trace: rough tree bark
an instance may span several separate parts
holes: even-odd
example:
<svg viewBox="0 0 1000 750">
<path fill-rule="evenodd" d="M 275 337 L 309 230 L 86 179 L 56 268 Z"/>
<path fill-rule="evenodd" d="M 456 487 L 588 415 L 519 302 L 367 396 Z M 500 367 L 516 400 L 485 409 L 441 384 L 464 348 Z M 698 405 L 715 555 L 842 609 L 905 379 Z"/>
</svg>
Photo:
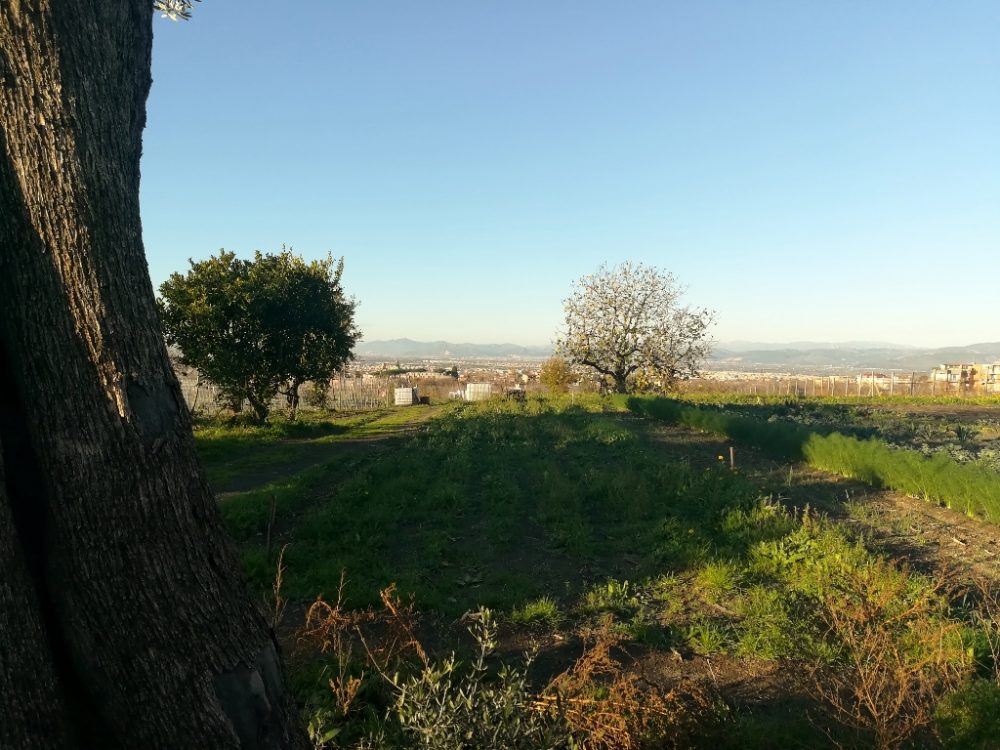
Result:
<svg viewBox="0 0 1000 750">
<path fill-rule="evenodd" d="M 307 743 L 283 689 L 280 663 L 272 633 L 251 599 L 194 450 L 190 422 L 160 334 L 142 243 L 139 210 L 139 160 L 150 76 L 151 0 L 3 0 L 0 9 L 0 468 L 0 748 L 303 748 Z"/>
</svg>

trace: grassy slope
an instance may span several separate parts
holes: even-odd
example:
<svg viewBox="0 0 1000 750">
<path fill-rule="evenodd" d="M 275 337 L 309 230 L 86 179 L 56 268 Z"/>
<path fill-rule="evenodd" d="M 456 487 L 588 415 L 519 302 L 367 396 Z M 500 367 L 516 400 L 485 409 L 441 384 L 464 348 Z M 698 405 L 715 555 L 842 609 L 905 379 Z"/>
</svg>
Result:
<svg viewBox="0 0 1000 750">
<path fill-rule="evenodd" d="M 948 669 L 963 670 L 989 662 L 989 648 L 964 611 L 950 607 L 931 581 L 878 558 L 840 526 L 815 516 L 794 514 L 766 498 L 737 473 L 718 468 L 701 473 L 666 457 L 644 438 L 642 422 L 597 399 L 581 402 L 531 400 L 527 404 L 491 403 L 448 408 L 422 431 L 404 439 L 373 444 L 368 451 L 336 453 L 330 460 L 253 491 L 227 495 L 221 504 L 253 582 L 265 593 L 271 584 L 278 547 L 287 542 L 285 593 L 299 601 L 334 594 L 343 569 L 350 580 L 349 605 L 373 604 L 380 589 L 393 581 L 423 609 L 451 617 L 483 604 L 500 609 L 522 627 L 566 632 L 610 613 L 630 640 L 654 651 L 679 650 L 686 655 L 821 665 L 849 664 L 856 655 L 851 633 L 839 634 L 829 626 L 830 611 L 865 612 L 864 622 L 897 623 L 901 659 L 918 659 L 932 641 Z M 408 422 L 417 412 L 404 410 L 349 424 L 339 421 L 294 428 L 279 426 L 255 433 L 207 428 L 198 435 L 209 469 L 217 478 L 261 462 L 295 464 L 285 452 L 358 436 L 388 423 Z M 824 747 L 828 739 L 800 716 L 752 716 L 736 711 L 726 746 L 767 747 L 784 737 L 790 745 Z M 263 548 L 273 502 L 276 544 Z M 782 688 L 792 694 L 804 688 L 790 679 Z M 804 668 L 792 666 L 788 675 L 802 675 Z"/>
</svg>

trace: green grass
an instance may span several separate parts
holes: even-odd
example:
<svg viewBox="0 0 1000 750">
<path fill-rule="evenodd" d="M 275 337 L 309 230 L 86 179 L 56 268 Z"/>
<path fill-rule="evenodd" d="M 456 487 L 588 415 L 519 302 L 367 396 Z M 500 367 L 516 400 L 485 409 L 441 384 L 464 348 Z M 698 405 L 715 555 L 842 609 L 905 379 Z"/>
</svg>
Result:
<svg viewBox="0 0 1000 750">
<path fill-rule="evenodd" d="M 220 503 L 253 584 L 263 594 L 270 590 L 278 549 L 286 543 L 284 595 L 301 602 L 336 594 L 343 570 L 347 573 L 346 606 L 361 607 L 376 603 L 381 588 L 395 582 L 404 600 L 412 594 L 419 609 L 451 620 L 481 604 L 510 614 L 507 627 L 566 632 L 612 617 L 617 633 L 649 650 L 674 649 L 686 658 L 751 659 L 797 664 L 792 672 L 803 675 L 806 665 L 845 670 L 856 647 L 823 619 L 832 611 L 871 611 L 871 621 L 888 629 L 900 658 L 914 660 L 938 623 L 956 626 L 940 641 L 944 663 L 966 667 L 970 658 L 982 667 L 990 657 L 978 625 L 962 603 L 949 602 L 930 579 L 876 554 L 847 527 L 813 513 L 788 510 L 741 475 L 719 466 L 702 472 L 663 453 L 633 417 L 616 412 L 616 402 L 595 398 L 462 404 L 442 410 L 420 430 L 399 440 L 375 442 L 372 451 L 335 453 L 329 460 L 252 491 L 227 495 Z M 253 450 L 283 450 L 287 426 L 265 428 L 251 437 L 235 427 L 214 437 L 247 441 Z M 317 426 L 308 441 L 336 441 L 342 435 L 393 427 L 406 416 L 394 411 L 353 425 L 344 433 Z M 981 731 L 958 701 L 949 715 L 955 737 Z M 736 711 L 729 726 L 751 738 L 768 720 Z M 882 458 L 849 454 L 860 440 L 820 435 L 856 465 Z M 642 409 L 661 417 L 660 409 L 689 410 L 693 407 L 652 403 Z M 272 548 L 263 545 L 273 505 L 275 513 Z M 228 462 L 234 457 L 220 450 L 206 460 Z M 814 448 L 815 435 L 799 444 L 805 455 Z"/>
<path fill-rule="evenodd" d="M 274 415 L 268 424 L 261 426 L 244 423 L 237 419 L 200 418 L 195 425 L 195 439 L 199 454 L 206 467 L 210 484 L 218 491 L 228 491 L 260 476 L 283 474 L 288 469 L 298 471 L 329 458 L 331 444 L 343 441 L 360 440 L 392 435 L 414 422 L 447 409 L 447 407 L 431 407 L 432 413 L 425 407 L 379 409 L 356 413 L 336 413 L 317 411 L 302 411 L 295 422 L 279 413 Z"/>
<path fill-rule="evenodd" d="M 663 524 L 698 518 L 723 504 L 751 500 L 756 489 L 726 474 L 694 474 L 687 464 L 664 462 L 618 416 L 603 414 L 604 403 L 595 398 L 583 405 L 566 401 L 465 405 L 442 413 L 426 430 L 373 455 L 358 457 L 348 470 L 335 461 L 261 489 L 227 496 L 222 506 L 256 584 L 265 589 L 272 571 L 258 544 L 268 522 L 272 498 L 276 498 L 276 524 L 291 543 L 286 553 L 286 592 L 302 599 L 333 591 L 343 568 L 347 570 L 356 604 L 372 602 L 380 588 L 394 581 L 404 593 L 413 593 L 424 608 L 454 615 L 479 603 L 506 611 L 550 593 L 581 592 L 587 585 L 578 572 L 582 566 L 646 575 L 662 563 L 658 542 Z M 683 557 L 692 553 L 689 547 L 676 552 Z"/>
<path fill-rule="evenodd" d="M 546 596 L 528 602 L 514 609 L 511 615 L 511 622 L 523 625 L 542 625 L 551 629 L 556 627 L 565 620 L 565 616 L 556 603 L 552 598 Z"/>
</svg>

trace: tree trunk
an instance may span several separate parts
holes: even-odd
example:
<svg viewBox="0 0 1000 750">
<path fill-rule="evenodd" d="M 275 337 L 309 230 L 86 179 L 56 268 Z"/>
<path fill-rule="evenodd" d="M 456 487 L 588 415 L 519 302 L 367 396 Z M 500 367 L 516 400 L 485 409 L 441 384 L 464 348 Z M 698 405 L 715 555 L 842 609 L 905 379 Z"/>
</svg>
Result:
<svg viewBox="0 0 1000 750">
<path fill-rule="evenodd" d="M 3 470 L 4 461 L 0 461 L 0 569 L 3 573 L 0 577 L 0 710 L 4 719 L 0 723 L 0 748 L 62 748 L 68 746 L 68 719 L 56 677 L 53 658 L 42 622 L 42 616 L 31 575 L 28 571 L 20 543 L 16 536 Z M 7 414 L 0 412 L 0 429 L 10 424 Z"/>
<path fill-rule="evenodd" d="M 0 6 L 0 450 L 5 478 L 0 490 L 0 743 L 3 747 L 242 748 L 306 747 L 306 741 L 284 691 L 276 645 L 261 612 L 254 606 L 194 450 L 190 419 L 161 338 L 142 244 L 139 211 L 139 161 L 150 73 L 152 16 L 150 0 L 5 0 Z"/>
<path fill-rule="evenodd" d="M 289 408 L 290 417 L 290 421 L 295 421 L 296 419 L 298 406 L 300 402 L 300 396 L 299 391 L 303 381 L 297 378 L 292 378 L 289 385 L 286 397 Z"/>
<path fill-rule="evenodd" d="M 262 398 L 252 393 L 247 396 L 247 400 L 251 407 L 255 415 L 256 424 L 261 425 L 266 424 L 269 415 L 270 409 L 269 399 Z"/>
<path fill-rule="evenodd" d="M 615 381 L 615 393 L 624 394 L 628 392 L 627 385 L 627 375 L 617 373 L 613 376 Z"/>
</svg>

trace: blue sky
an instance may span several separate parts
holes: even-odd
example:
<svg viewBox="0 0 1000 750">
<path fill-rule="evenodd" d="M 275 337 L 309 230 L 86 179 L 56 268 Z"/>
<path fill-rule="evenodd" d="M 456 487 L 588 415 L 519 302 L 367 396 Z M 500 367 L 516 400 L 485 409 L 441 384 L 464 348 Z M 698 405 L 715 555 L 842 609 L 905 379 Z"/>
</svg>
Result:
<svg viewBox="0 0 1000 750">
<path fill-rule="evenodd" d="M 1000 2 L 979 2 L 613 2 L 520 0 L 270 3 L 205 0 L 188 23 L 154 20 L 153 84 L 142 166 L 142 209 L 147 255 L 154 284 L 223 247 L 243 254 L 290 245 L 305 256 L 345 255 L 345 286 L 360 302 L 357 319 L 367 339 L 402 337 L 487 342 L 548 343 L 561 323 L 561 304 L 576 277 L 628 259 L 670 269 L 688 288 L 688 302 L 718 310 L 718 340 L 881 340 L 923 346 L 1000 340 Z"/>
</svg>

